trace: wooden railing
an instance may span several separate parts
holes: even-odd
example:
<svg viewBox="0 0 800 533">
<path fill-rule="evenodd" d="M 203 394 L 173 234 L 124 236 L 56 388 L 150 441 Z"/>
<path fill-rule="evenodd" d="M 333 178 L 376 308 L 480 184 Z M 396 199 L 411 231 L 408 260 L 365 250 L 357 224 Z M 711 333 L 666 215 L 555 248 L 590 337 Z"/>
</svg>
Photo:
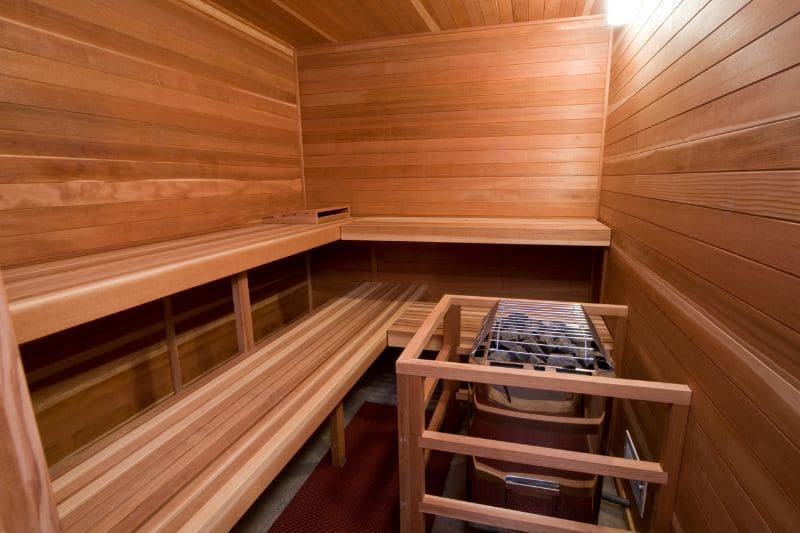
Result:
<svg viewBox="0 0 800 533">
<path fill-rule="evenodd" d="M 692 390 L 684 385 L 594 376 L 589 377 L 549 372 L 521 372 L 515 369 L 460 363 L 458 359 L 461 319 L 461 306 L 490 308 L 498 301 L 494 298 L 445 295 L 424 322 L 397 361 L 401 530 L 405 533 L 424 532 L 424 513 L 494 526 L 527 531 L 609 531 L 609 529 L 589 524 L 425 494 L 425 469 L 428 456 L 434 450 L 582 473 L 645 481 L 658 486 L 649 522 L 651 531 L 667 531 L 671 522 Z M 611 398 L 657 402 L 670 405 L 658 462 L 641 461 L 590 453 L 563 450 L 439 432 L 450 398 L 456 393 L 459 382 L 481 383 L 600 396 Z M 615 318 L 615 356 L 623 352 L 627 306 L 596 304 L 581 304 L 589 315 Z M 435 359 L 425 360 L 418 358 L 440 324 L 443 324 L 443 346 Z M 439 381 L 443 380 L 442 393 L 427 428 L 425 424 L 425 410 Z"/>
</svg>

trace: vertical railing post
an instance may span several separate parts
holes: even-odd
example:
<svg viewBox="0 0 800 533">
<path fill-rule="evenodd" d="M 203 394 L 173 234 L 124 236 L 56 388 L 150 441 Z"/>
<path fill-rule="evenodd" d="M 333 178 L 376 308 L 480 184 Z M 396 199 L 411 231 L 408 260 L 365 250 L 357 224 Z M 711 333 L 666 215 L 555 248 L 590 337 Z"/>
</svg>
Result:
<svg viewBox="0 0 800 533">
<path fill-rule="evenodd" d="M 167 296 L 162 299 L 162 304 L 166 337 L 168 352 L 169 362 L 174 392 L 177 393 L 182 389 L 182 373 L 178 349 L 173 311 L 172 306 L 171 296 Z"/>
<path fill-rule="evenodd" d="M 449 361 L 454 362 L 458 362 L 458 350 L 460 346 L 461 336 L 461 305 L 451 305 L 448 309 L 444 316 L 443 323 L 443 335 L 442 346 L 450 346 L 450 354 Z"/>
<path fill-rule="evenodd" d="M 424 389 L 422 377 L 397 374 L 398 418 L 400 493 L 400 530 L 404 533 L 422 533 L 424 529 L 424 517 L 420 510 L 420 506 L 425 490 L 425 469 L 424 452 L 420 445 L 420 440 L 424 427 Z"/>
<path fill-rule="evenodd" d="M 2 481 L 0 485 L 0 530 L 11 532 L 55 532 L 60 530 L 58 514 L 47 465 L 14 332 L 1 275 L 0 276 L 0 397 L 0 464 L 2 468 Z"/>
<path fill-rule="evenodd" d="M 232 277 L 232 289 L 238 347 L 240 353 L 248 353 L 254 346 L 254 333 L 249 288 L 248 276 L 246 271 L 237 274 Z"/>
<path fill-rule="evenodd" d="M 666 424 L 662 438 L 660 456 L 660 463 L 662 468 L 668 475 L 668 480 L 666 484 L 658 487 L 651 523 L 650 531 L 669 531 L 677 494 L 679 471 L 681 464 L 687 423 L 690 409 L 689 405 L 672 404 L 669 408 Z"/>
</svg>

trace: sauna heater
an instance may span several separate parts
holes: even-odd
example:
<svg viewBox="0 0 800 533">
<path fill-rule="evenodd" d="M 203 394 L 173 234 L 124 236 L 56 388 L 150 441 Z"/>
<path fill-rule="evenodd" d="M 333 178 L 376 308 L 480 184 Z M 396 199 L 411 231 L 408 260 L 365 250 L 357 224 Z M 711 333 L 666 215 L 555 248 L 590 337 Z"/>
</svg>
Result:
<svg viewBox="0 0 800 533">
<path fill-rule="evenodd" d="M 586 377 L 614 375 L 613 362 L 603 346 L 596 328 L 580 304 L 523 300 L 500 300 L 484 319 L 470 354 L 470 363 L 518 369 L 522 372 L 546 372 L 567 373 Z M 609 407 L 606 398 L 548 391 L 472 383 L 470 387 L 471 408 L 469 431 L 472 436 L 592 453 L 605 453 Z M 599 508 L 602 479 L 597 476 L 474 457 L 469 462 L 470 497 L 475 502 L 587 522 L 596 521 Z"/>
</svg>

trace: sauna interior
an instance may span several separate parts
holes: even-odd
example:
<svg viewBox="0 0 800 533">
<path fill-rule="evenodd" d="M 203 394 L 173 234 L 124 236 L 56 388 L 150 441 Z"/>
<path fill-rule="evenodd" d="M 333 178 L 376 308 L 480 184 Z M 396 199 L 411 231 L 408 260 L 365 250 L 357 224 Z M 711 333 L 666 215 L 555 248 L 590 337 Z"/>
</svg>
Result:
<svg viewBox="0 0 800 533">
<path fill-rule="evenodd" d="M 513 531 L 790 532 L 800 525 L 800 0 L 0 0 L 0 532 L 123 531 L 422 532 Z"/>
</svg>

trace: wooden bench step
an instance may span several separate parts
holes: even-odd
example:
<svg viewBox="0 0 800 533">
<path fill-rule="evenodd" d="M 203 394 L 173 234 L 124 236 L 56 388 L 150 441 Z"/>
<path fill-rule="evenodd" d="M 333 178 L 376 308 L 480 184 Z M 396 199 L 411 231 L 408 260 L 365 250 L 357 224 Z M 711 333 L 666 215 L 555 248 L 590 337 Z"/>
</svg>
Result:
<svg viewBox="0 0 800 533">
<path fill-rule="evenodd" d="M 596 246 L 605 247 L 610 245 L 611 229 L 597 220 L 586 218 L 542 218 L 452 217 L 374 216 L 353 218 L 342 226 L 341 236 L 342 240 L 390 241 L 415 242 L 464 243 L 542 245 Z"/>
<path fill-rule="evenodd" d="M 423 287 L 387 284 L 364 284 L 259 345 L 253 353 L 142 424 L 52 480 L 63 528 L 67 530 L 131 530 L 139 528 L 172 530 L 202 524 L 206 530 L 230 527 L 327 416 L 386 345 L 388 327 L 425 291 Z"/>
<path fill-rule="evenodd" d="M 260 224 L 203 235 L 4 270 L 4 276 L 11 314 L 18 342 L 26 342 L 83 323 L 295 254 L 339 240 L 341 222 L 336 221 L 314 225 Z"/>
</svg>

